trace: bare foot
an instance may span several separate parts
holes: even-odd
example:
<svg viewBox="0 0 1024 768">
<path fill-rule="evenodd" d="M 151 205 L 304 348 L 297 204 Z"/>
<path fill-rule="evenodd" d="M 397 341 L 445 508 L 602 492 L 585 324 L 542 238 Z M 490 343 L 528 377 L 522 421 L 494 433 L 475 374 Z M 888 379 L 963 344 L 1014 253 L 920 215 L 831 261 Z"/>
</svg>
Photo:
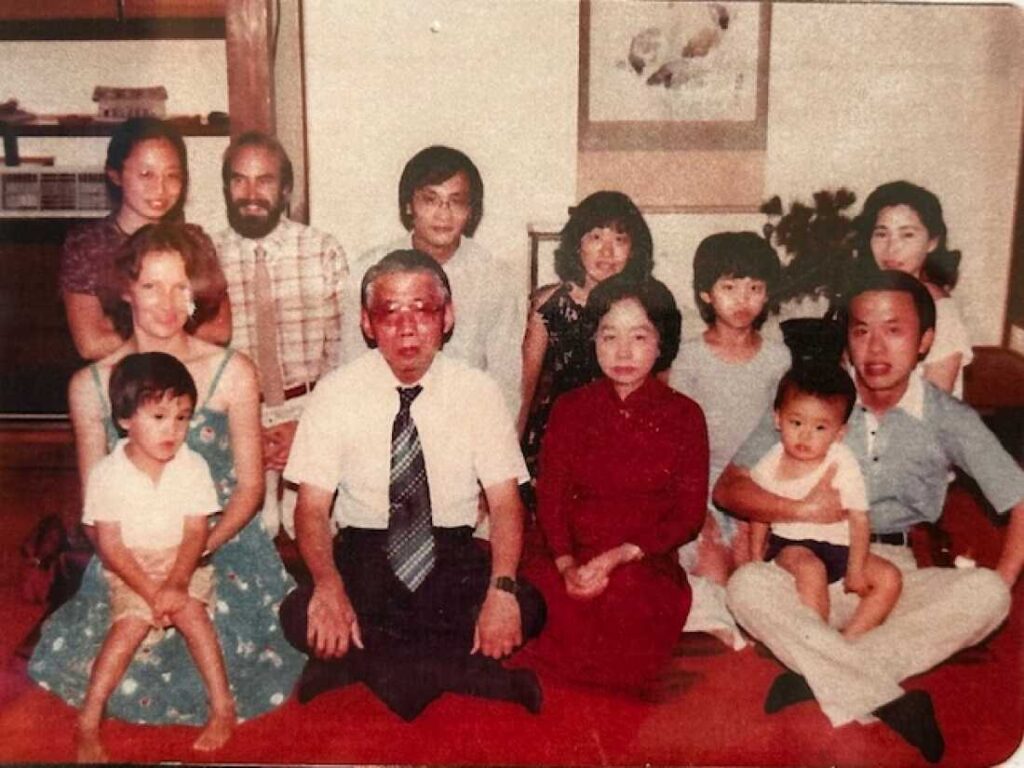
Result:
<svg viewBox="0 0 1024 768">
<path fill-rule="evenodd" d="M 109 758 L 102 745 L 100 739 L 98 726 L 86 727 L 79 725 L 75 731 L 76 761 L 80 763 L 108 763 Z"/>
<path fill-rule="evenodd" d="M 214 751 L 224 746 L 232 734 L 236 718 L 234 710 L 224 713 L 213 713 L 204 729 L 193 745 L 193 749 L 200 751 Z"/>
</svg>

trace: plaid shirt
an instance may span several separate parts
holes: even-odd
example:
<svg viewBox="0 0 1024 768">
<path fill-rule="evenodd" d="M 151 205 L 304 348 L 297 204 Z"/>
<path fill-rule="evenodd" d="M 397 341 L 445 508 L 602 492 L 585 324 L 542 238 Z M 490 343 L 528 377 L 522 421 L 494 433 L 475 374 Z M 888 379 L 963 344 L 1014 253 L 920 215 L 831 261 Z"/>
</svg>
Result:
<svg viewBox="0 0 1024 768">
<path fill-rule="evenodd" d="M 259 243 L 263 246 L 271 279 L 278 330 L 277 341 L 285 388 L 315 381 L 340 363 L 341 290 L 348 271 L 347 261 L 340 245 L 332 236 L 307 226 L 282 218 L 275 230 L 261 240 L 246 239 L 230 228 L 222 232 L 216 238 L 217 251 L 227 280 L 233 320 L 231 345 L 256 360 L 255 248 Z"/>
</svg>

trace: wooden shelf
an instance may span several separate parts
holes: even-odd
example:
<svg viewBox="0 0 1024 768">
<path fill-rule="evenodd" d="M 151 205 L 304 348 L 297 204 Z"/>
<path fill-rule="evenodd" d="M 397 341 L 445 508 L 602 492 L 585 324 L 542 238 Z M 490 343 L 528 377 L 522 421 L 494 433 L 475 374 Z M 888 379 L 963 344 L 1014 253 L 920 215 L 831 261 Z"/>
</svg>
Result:
<svg viewBox="0 0 1024 768">
<path fill-rule="evenodd" d="M 13 40 L 102 40 L 145 39 L 225 39 L 225 0 L 0 0 L 0 39 Z"/>
<path fill-rule="evenodd" d="M 214 39 L 223 40 L 225 36 L 225 22 L 223 18 L 167 18 L 83 19 L 25 20 L 0 21 L 0 40 L 23 41 L 123 40 L 176 39 Z"/>
<path fill-rule="evenodd" d="M 14 135 L 20 137 L 71 137 L 110 136 L 120 123 L 94 120 L 90 121 L 60 122 L 54 117 L 41 116 L 35 120 L 6 123 L 0 119 L 0 134 L 9 128 Z M 190 119 L 182 119 L 176 116 L 169 116 L 166 120 L 174 124 L 184 136 L 229 136 L 231 127 L 228 122 L 211 125 Z"/>
</svg>

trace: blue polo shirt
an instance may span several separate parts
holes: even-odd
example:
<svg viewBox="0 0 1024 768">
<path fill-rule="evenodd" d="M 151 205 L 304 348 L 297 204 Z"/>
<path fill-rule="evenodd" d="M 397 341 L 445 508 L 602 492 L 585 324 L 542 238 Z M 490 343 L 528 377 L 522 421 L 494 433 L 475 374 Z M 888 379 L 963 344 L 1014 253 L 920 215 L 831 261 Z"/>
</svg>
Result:
<svg viewBox="0 0 1024 768">
<path fill-rule="evenodd" d="M 878 533 L 902 532 L 920 521 L 936 522 L 942 514 L 950 467 L 957 466 L 975 479 L 987 499 L 998 512 L 1005 514 L 1024 498 L 1024 472 L 1000 444 L 973 409 L 927 382 L 915 373 L 899 403 L 877 418 L 859 402 L 854 407 L 844 442 L 852 450 L 860 465 L 867 488 L 871 529 Z M 733 464 L 749 470 L 779 440 L 770 410 L 733 457 Z"/>
</svg>

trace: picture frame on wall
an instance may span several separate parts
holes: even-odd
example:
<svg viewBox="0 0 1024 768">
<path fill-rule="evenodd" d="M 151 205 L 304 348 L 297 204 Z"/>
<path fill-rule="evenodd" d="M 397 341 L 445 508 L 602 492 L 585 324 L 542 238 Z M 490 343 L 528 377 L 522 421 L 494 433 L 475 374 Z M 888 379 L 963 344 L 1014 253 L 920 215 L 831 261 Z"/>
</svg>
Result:
<svg viewBox="0 0 1024 768">
<path fill-rule="evenodd" d="M 684 0 L 582 0 L 580 19 L 579 145 L 583 150 L 686 149 L 764 149 L 766 136 L 771 6 L 766 2 L 711 2 Z"/>
<path fill-rule="evenodd" d="M 604 188 L 623 189 L 645 210 L 670 212 L 696 210 L 755 211 L 763 195 L 764 154 L 767 138 L 771 11 L 769 2 L 716 2 L 689 0 L 580 0 L 580 67 L 578 124 L 579 196 Z"/>
</svg>

